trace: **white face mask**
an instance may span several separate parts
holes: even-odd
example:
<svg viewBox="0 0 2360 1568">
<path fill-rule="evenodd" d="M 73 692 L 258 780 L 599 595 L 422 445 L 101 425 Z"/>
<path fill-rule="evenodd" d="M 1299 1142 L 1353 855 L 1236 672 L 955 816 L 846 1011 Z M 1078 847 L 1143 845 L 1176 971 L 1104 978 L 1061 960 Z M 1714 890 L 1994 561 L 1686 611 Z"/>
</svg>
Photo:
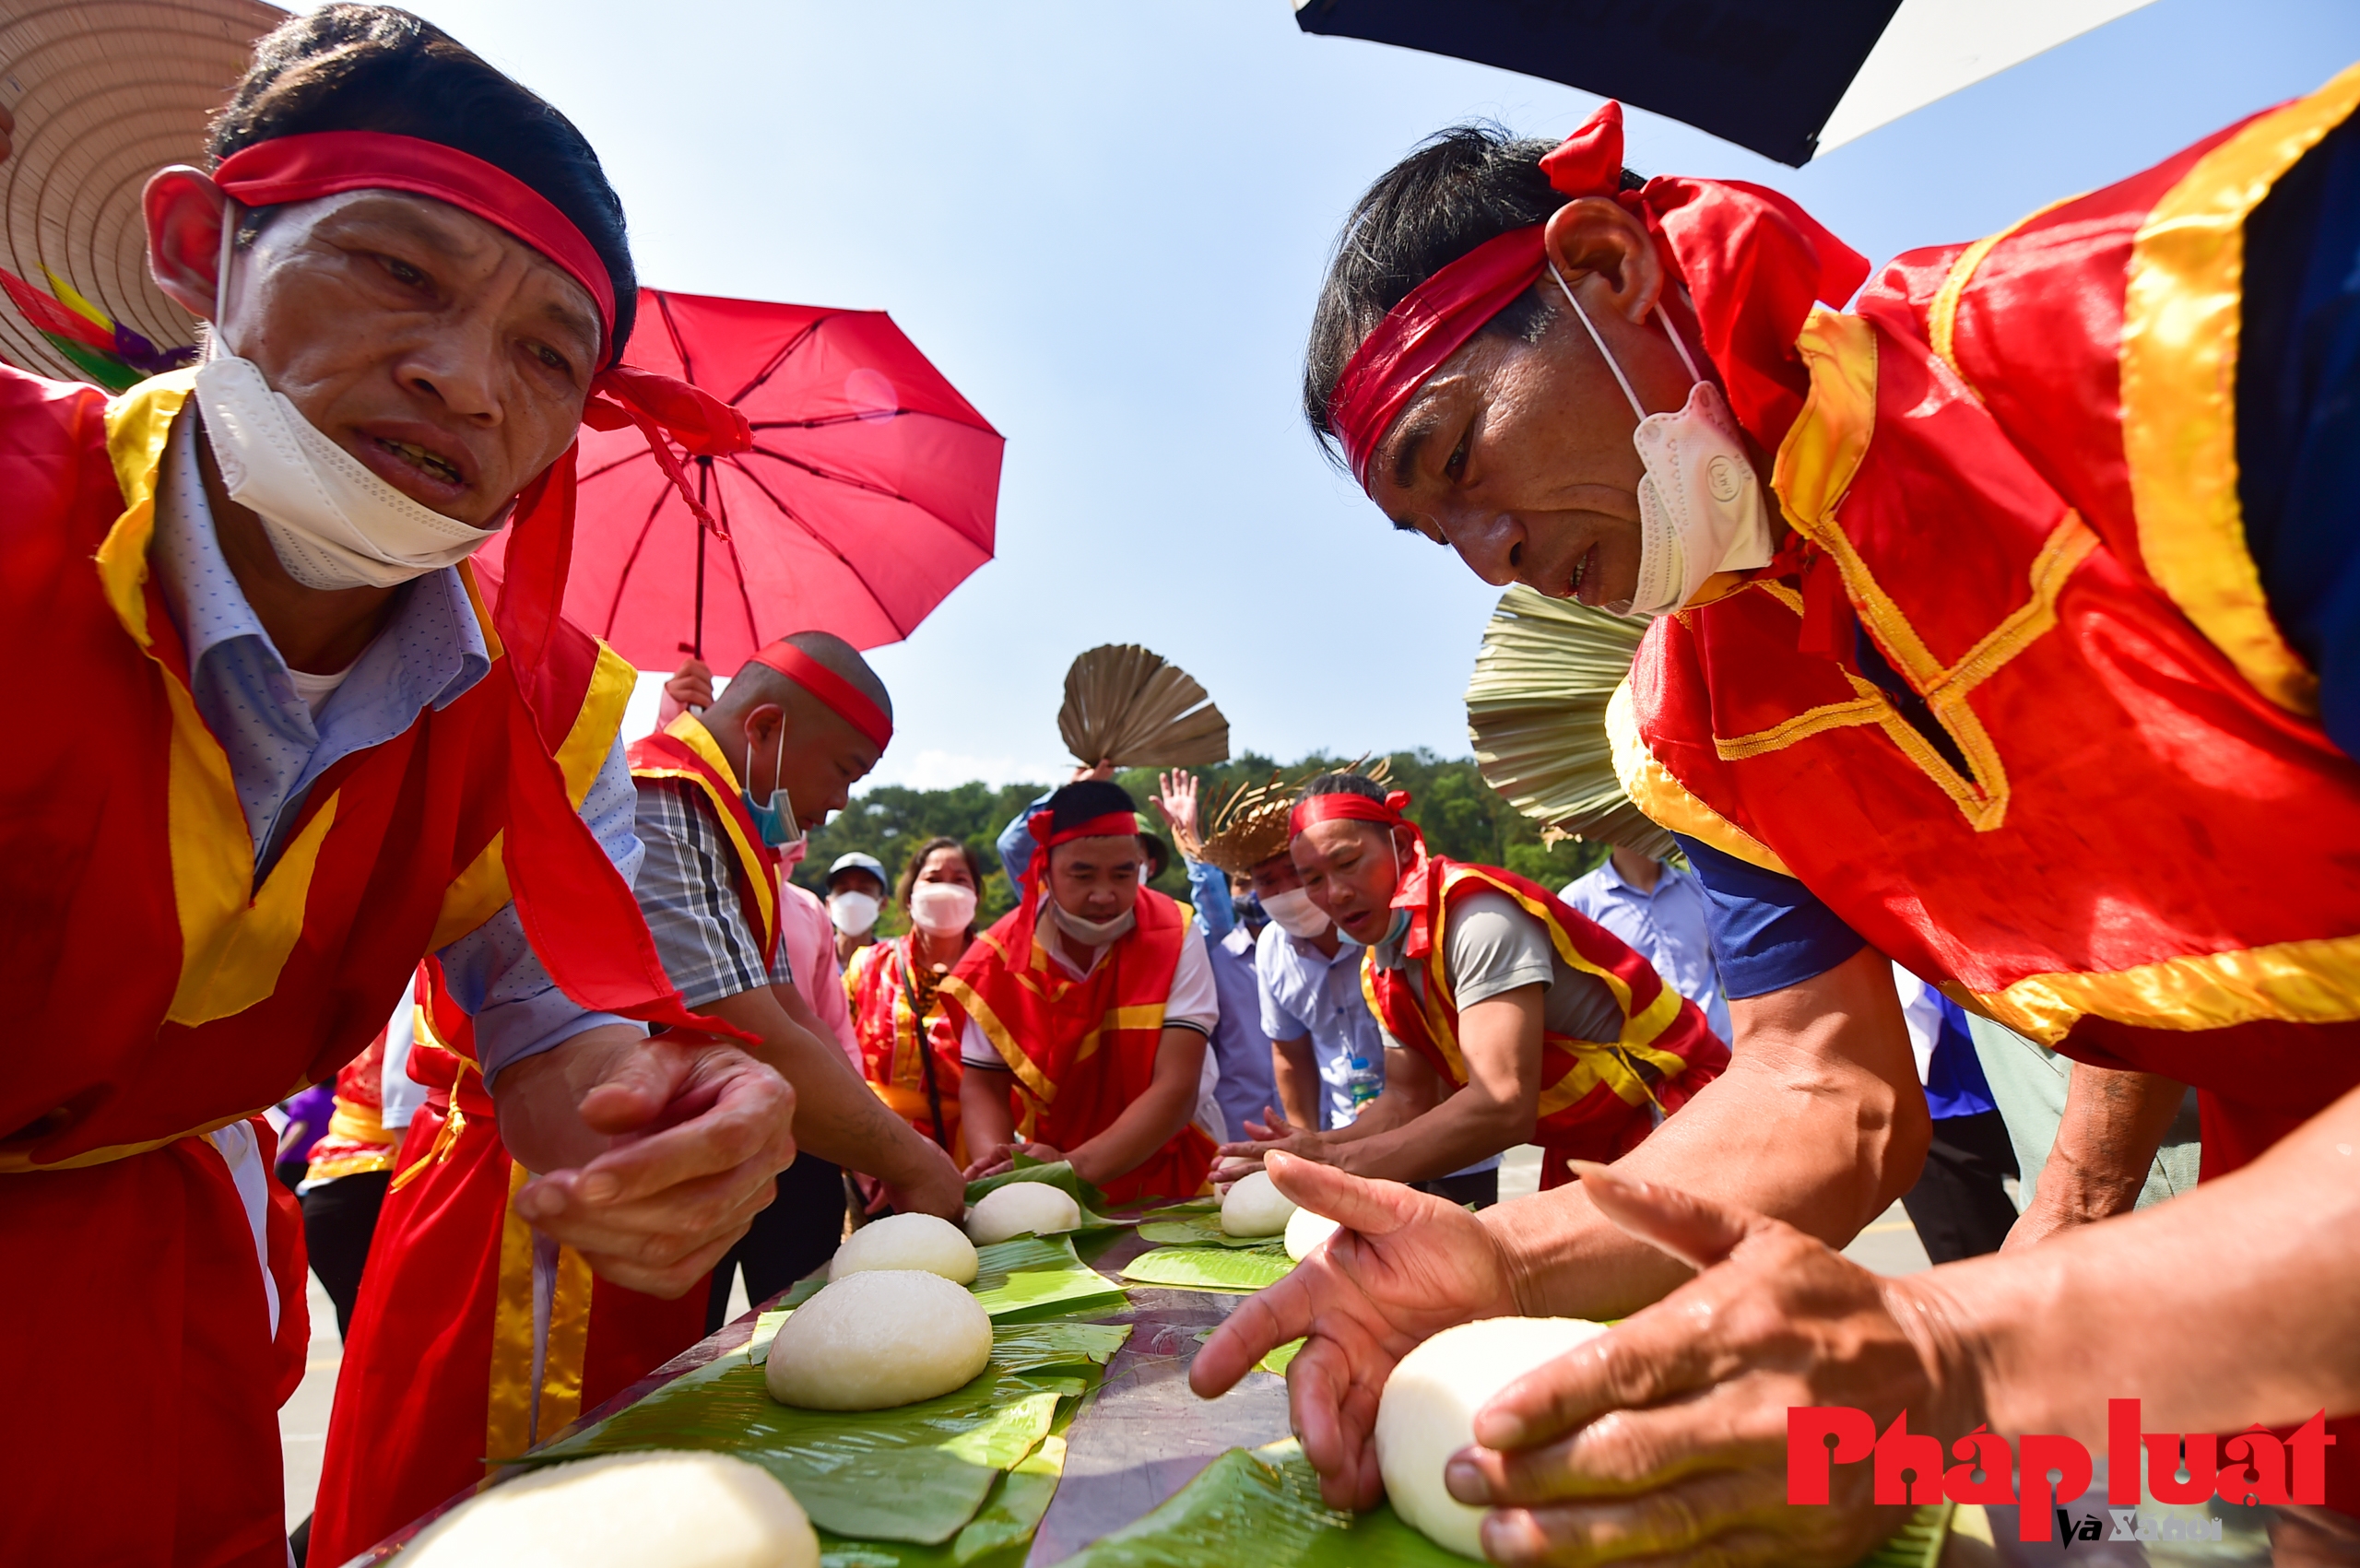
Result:
<svg viewBox="0 0 2360 1568">
<path fill-rule="evenodd" d="M 1319 909 L 1306 890 L 1296 888 L 1263 896 L 1260 901 L 1265 913 L 1290 936 L 1305 940 L 1316 938 L 1327 930 L 1331 923 L 1327 914 Z"/>
<path fill-rule="evenodd" d="M 918 882 L 911 891 L 910 909 L 913 925 L 932 935 L 946 936 L 963 933 L 973 922 L 977 905 L 976 890 L 962 884 L 944 882 Z"/>
<path fill-rule="evenodd" d="M 1615 614 L 1644 619 L 1670 612 L 1686 605 L 1716 572 L 1756 569 L 1769 563 L 1775 544 L 1760 485 L 1738 428 L 1718 389 L 1706 381 L 1659 304 L 1657 311 L 1694 383 L 1682 409 L 1650 415 L 1645 410 L 1614 357 L 1552 263 L 1550 272 L 1609 365 L 1638 419 L 1633 441 L 1646 470 L 1637 490 L 1641 514 L 1641 556 L 1636 584 L 1631 598 L 1601 607 Z"/>
<path fill-rule="evenodd" d="M 270 387 L 258 368 L 230 346 L 224 311 L 238 214 L 227 212 L 213 330 L 208 336 L 207 359 L 195 376 L 195 395 L 206 436 L 229 498 L 258 514 L 276 554 L 296 582 L 316 590 L 391 586 L 457 563 L 492 536 L 499 527 L 476 528 L 434 512 L 397 490 L 303 418 L 289 400 Z"/>
<path fill-rule="evenodd" d="M 1052 919 L 1063 933 L 1081 945 L 1093 948 L 1106 945 L 1127 934 L 1136 925 L 1136 910 L 1127 910 L 1120 915 L 1106 922 L 1093 922 L 1070 913 L 1052 898 L 1048 902 Z"/>
<path fill-rule="evenodd" d="M 828 902 L 831 919 L 836 930 L 847 936 L 864 935 L 874 926 L 879 914 L 880 902 L 877 897 L 864 892 L 847 891 L 832 895 Z"/>
</svg>

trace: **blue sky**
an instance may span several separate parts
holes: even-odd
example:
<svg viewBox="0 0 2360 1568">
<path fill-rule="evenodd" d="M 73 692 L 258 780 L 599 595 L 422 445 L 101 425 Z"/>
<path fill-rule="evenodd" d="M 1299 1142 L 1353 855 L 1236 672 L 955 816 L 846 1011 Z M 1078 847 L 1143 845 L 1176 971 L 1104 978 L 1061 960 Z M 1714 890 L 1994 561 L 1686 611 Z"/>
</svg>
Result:
<svg viewBox="0 0 2360 1568">
<path fill-rule="evenodd" d="M 1433 545 L 1397 536 L 1319 457 L 1295 408 L 1300 344 L 1335 227 L 1364 184 L 1431 130 L 1480 116 L 1539 136 L 1568 132 L 1597 101 L 1569 88 L 1436 56 L 1298 33 L 1284 0 L 1123 0 L 1065 4 L 677 0 L 660 8 L 606 0 L 411 0 L 421 11 L 556 101 L 593 139 L 628 206 L 643 278 L 689 291 L 887 310 L 1008 438 L 996 560 L 969 579 L 908 641 L 871 655 L 895 693 L 899 734 L 875 780 L 927 784 L 1044 776 L 1063 762 L 1054 722 L 1067 663 L 1095 643 L 1142 642 L 1201 678 L 1231 719 L 1233 745 L 1291 758 L 1308 750 L 1468 749 L 1460 694 L 1495 595 Z M 1627 161 L 1643 171 L 1745 178 L 1787 190 L 1870 258 L 1988 232 L 2050 199 L 2127 175 L 2230 120 L 2313 88 L 2360 56 L 2360 6 L 2344 0 L 2163 0 L 1866 136 L 1798 172 L 1644 112 L 1631 116 Z"/>
</svg>

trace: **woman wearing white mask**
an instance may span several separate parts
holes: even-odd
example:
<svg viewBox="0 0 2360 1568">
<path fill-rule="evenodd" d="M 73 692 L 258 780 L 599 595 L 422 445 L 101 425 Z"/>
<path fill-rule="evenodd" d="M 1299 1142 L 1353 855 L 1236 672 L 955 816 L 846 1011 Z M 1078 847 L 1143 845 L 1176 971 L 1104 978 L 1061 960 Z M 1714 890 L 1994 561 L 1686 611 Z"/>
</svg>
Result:
<svg viewBox="0 0 2360 1568">
<path fill-rule="evenodd" d="M 959 1043 L 965 1018 L 955 1001 L 938 991 L 942 981 L 972 946 L 984 866 L 981 856 L 956 837 L 938 836 L 919 845 L 903 865 L 895 896 L 911 927 L 904 935 L 878 941 L 856 951 L 844 977 L 866 1077 L 879 1097 L 919 1131 L 935 1139 L 963 1166 L 966 1161 L 961 1129 Z"/>
<path fill-rule="evenodd" d="M 2149 1429 L 2197 1432 L 2360 1412 L 2349 1306 L 2360 1286 L 2352 1150 L 2360 1145 L 2359 878 L 2253 878 L 2245 869 L 2297 843 L 2313 867 L 2360 864 L 2360 535 L 2352 526 L 2360 278 L 2360 69 L 1984 240 L 1904 253 L 1880 275 L 1787 197 L 1751 184 L 1626 173 L 1616 105 L 1553 148 L 1473 128 L 1444 134 L 1379 180 L 1352 214 L 1314 324 L 1305 409 L 1386 516 L 1459 555 L 1481 578 L 1653 619 L 1606 724 L 1623 789 L 1682 843 L 1713 899 L 1735 1063 L 1654 1139 L 1580 1184 L 1471 1217 L 1281 1158 L 1273 1179 L 1368 1239 L 1325 1254 L 1231 1320 L 1194 1363 L 1199 1389 L 1217 1393 L 1270 1345 L 1320 1326 L 1292 1366 L 1296 1427 L 1333 1503 L 1374 1502 L 1366 1398 L 1410 1344 L 1462 1319 L 1514 1311 L 1633 1320 L 1494 1400 L 1449 1480 L 1460 1501 L 1493 1507 L 1482 1542 L 1495 1562 L 1849 1562 L 1889 1528 L 1862 1468 L 1845 1468 L 1835 1508 L 1782 1509 L 1788 1409 L 1845 1406 L 1951 1444 L 1973 1429 L 2106 1441 L 2110 1399 L 2141 1391 Z M 2188 1082 L 2203 1094 L 2206 1182 L 2161 1208 L 2064 1231 L 2020 1251 L 1882 1280 L 1833 1253 L 1914 1182 L 1929 1122 L 1888 960 L 2162 1104 L 2130 1161 L 2143 1166 Z M 2350 1562 L 2360 1540 L 2360 1422 L 2352 1423 L 2273 1528 L 2277 1562 Z M 2141 1260 L 2168 1255 L 2238 1263 L 2156 1274 Z M 1412 1301 L 1386 1279 L 1447 1282 Z"/>
</svg>

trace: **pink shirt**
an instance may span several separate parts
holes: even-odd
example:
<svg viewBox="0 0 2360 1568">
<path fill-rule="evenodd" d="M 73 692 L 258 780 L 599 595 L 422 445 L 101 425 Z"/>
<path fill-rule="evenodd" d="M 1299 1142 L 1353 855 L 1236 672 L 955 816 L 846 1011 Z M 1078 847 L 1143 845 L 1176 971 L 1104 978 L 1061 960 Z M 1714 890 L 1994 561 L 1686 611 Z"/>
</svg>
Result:
<svg viewBox="0 0 2360 1568">
<path fill-rule="evenodd" d="M 781 938 L 798 991 L 819 1019 L 833 1031 L 856 1074 L 862 1072 L 862 1056 L 854 1028 L 840 966 L 835 954 L 835 934 L 823 900 L 782 874 L 779 910 Z"/>
</svg>

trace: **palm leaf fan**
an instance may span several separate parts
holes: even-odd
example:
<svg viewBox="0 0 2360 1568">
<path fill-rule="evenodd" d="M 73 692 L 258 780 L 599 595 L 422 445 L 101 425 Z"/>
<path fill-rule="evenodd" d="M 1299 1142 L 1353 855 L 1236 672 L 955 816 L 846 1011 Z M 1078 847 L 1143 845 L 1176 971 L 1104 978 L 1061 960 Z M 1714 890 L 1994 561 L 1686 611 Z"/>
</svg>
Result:
<svg viewBox="0 0 2360 1568">
<path fill-rule="evenodd" d="M 1632 805 L 1616 774 L 1604 721 L 1607 704 L 1628 673 L 1646 624 L 1569 601 L 1553 599 L 1520 584 L 1508 588 L 1489 623 L 1465 698 L 1477 762 L 1486 781 L 1521 811 L 1543 823 L 1545 843 L 1564 835 L 1624 846 L 1660 858 L 1677 849 L 1671 836 Z"/>
<path fill-rule="evenodd" d="M 1109 759 L 1117 766 L 1205 766 L 1225 761 L 1229 755 L 1228 725 L 1223 715 L 1196 679 L 1142 646 L 1125 644 L 1093 648 L 1078 656 L 1066 676 L 1064 703 L 1058 717 L 1059 734 L 1074 756 L 1087 766 Z"/>
</svg>

